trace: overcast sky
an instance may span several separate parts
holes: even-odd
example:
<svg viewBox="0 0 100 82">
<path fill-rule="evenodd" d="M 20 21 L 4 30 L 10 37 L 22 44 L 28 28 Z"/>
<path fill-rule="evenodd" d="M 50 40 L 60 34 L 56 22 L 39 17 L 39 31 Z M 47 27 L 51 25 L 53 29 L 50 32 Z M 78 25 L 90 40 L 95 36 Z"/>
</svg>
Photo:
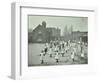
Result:
<svg viewBox="0 0 100 82">
<path fill-rule="evenodd" d="M 67 17 L 59 16 L 36 16 L 32 15 L 34 16 L 31 15 L 29 16 L 28 17 L 29 22 L 28 20 L 29 23 L 28 25 L 29 25 L 28 29 L 33 29 L 37 27 L 35 26 L 39 26 L 37 25 L 42 24 L 42 21 L 45 21 L 46 23 L 46 27 L 56 27 L 57 29 L 57 27 L 61 29 L 61 31 L 62 33 L 66 25 L 68 29 L 69 28 L 70 28 L 72 24 L 73 28 L 73 31 L 88 31 L 88 18 L 86 17 L 73 17 L 65 16 Z"/>
</svg>

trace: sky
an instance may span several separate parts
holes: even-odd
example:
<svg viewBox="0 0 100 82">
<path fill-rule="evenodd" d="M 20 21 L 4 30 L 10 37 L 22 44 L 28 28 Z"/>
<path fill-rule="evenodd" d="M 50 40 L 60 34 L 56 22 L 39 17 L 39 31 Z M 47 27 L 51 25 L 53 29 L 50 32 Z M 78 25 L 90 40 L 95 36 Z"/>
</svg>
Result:
<svg viewBox="0 0 100 82">
<path fill-rule="evenodd" d="M 73 27 L 73 31 L 88 31 L 88 18 L 86 17 L 77 17 L 73 16 L 75 17 L 65 16 L 43 16 L 33 15 L 29 15 L 28 18 L 28 29 L 31 30 L 35 28 L 40 24 L 42 24 L 42 21 L 45 21 L 46 23 L 46 27 L 51 27 L 60 28 L 61 30 L 61 35 L 63 32 L 65 27 L 67 26 L 68 30 L 72 25 Z"/>
</svg>

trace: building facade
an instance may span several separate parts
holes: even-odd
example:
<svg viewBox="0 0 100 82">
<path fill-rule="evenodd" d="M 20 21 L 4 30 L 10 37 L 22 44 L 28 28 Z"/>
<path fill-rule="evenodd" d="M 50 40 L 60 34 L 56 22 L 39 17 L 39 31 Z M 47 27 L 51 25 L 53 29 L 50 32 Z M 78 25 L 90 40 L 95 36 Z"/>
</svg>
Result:
<svg viewBox="0 0 100 82">
<path fill-rule="evenodd" d="M 64 41 L 73 40 L 79 41 L 80 39 L 84 42 L 88 42 L 88 32 L 73 31 L 72 28 L 72 27 L 71 25 L 71 30 L 69 32 L 67 31 L 69 33 L 65 33 L 64 31 L 64 36 L 61 36 L 61 30 L 59 28 L 53 27 L 46 27 L 46 23 L 44 20 L 41 25 L 40 23 L 36 28 L 31 31 L 33 32 L 28 32 L 28 42 L 31 43 L 49 43 L 51 41 L 60 40 Z"/>
<path fill-rule="evenodd" d="M 29 42 L 38 43 L 43 43 L 50 42 L 52 39 L 52 41 L 58 39 L 60 36 L 61 32 L 59 28 L 51 27 L 46 27 L 46 23 L 47 22 L 43 21 L 41 26 L 40 24 L 34 29 L 33 30 L 30 34 L 29 32 L 28 38 L 29 36 L 28 40 L 29 38 Z"/>
</svg>

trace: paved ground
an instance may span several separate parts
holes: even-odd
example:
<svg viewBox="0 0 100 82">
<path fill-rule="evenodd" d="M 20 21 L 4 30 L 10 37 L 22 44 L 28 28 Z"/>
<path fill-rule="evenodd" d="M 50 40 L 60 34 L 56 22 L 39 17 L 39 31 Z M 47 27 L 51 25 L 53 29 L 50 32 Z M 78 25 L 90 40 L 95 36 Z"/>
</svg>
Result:
<svg viewBox="0 0 100 82">
<path fill-rule="evenodd" d="M 51 57 L 50 59 L 49 55 L 46 55 L 44 58 L 44 64 L 41 64 L 40 57 L 39 55 L 41 51 L 44 47 L 44 44 L 34 44 L 30 43 L 28 47 L 28 65 L 31 66 L 35 66 L 48 65 L 64 65 L 62 64 L 66 65 L 65 64 L 69 65 L 70 64 L 87 64 L 88 63 L 87 60 L 88 62 L 87 57 L 85 59 L 79 58 L 81 57 L 76 57 L 74 62 L 72 61 L 69 55 L 70 55 L 70 51 L 68 52 L 69 53 L 64 56 L 65 57 L 59 56 L 59 63 L 56 63 L 56 61 L 53 55 L 52 59 Z M 87 49 L 86 48 L 86 50 L 87 50 Z"/>
</svg>

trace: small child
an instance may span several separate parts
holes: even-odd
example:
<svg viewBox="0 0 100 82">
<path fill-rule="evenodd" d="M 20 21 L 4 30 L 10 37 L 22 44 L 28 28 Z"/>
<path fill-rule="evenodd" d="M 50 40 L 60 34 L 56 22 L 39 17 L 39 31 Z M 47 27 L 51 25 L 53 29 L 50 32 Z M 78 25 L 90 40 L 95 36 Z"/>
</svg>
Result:
<svg viewBox="0 0 100 82">
<path fill-rule="evenodd" d="M 59 61 L 58 52 L 57 50 L 55 57 L 56 63 L 60 62 Z"/>
<path fill-rule="evenodd" d="M 49 48 L 48 53 L 50 56 L 51 58 L 52 56 L 52 48 Z"/>
<path fill-rule="evenodd" d="M 61 50 L 62 57 L 64 57 L 64 49 Z"/>
<path fill-rule="evenodd" d="M 81 58 L 84 58 L 84 52 L 81 53 Z"/>
<path fill-rule="evenodd" d="M 73 51 L 71 54 L 71 58 L 74 63 L 74 57 L 75 53 Z"/>
<path fill-rule="evenodd" d="M 42 65 L 44 62 L 44 51 L 42 50 L 40 54 L 40 59 Z"/>
<path fill-rule="evenodd" d="M 45 54 L 44 52 L 44 57 L 47 53 L 48 49 L 46 46 L 44 49 Z"/>
</svg>

